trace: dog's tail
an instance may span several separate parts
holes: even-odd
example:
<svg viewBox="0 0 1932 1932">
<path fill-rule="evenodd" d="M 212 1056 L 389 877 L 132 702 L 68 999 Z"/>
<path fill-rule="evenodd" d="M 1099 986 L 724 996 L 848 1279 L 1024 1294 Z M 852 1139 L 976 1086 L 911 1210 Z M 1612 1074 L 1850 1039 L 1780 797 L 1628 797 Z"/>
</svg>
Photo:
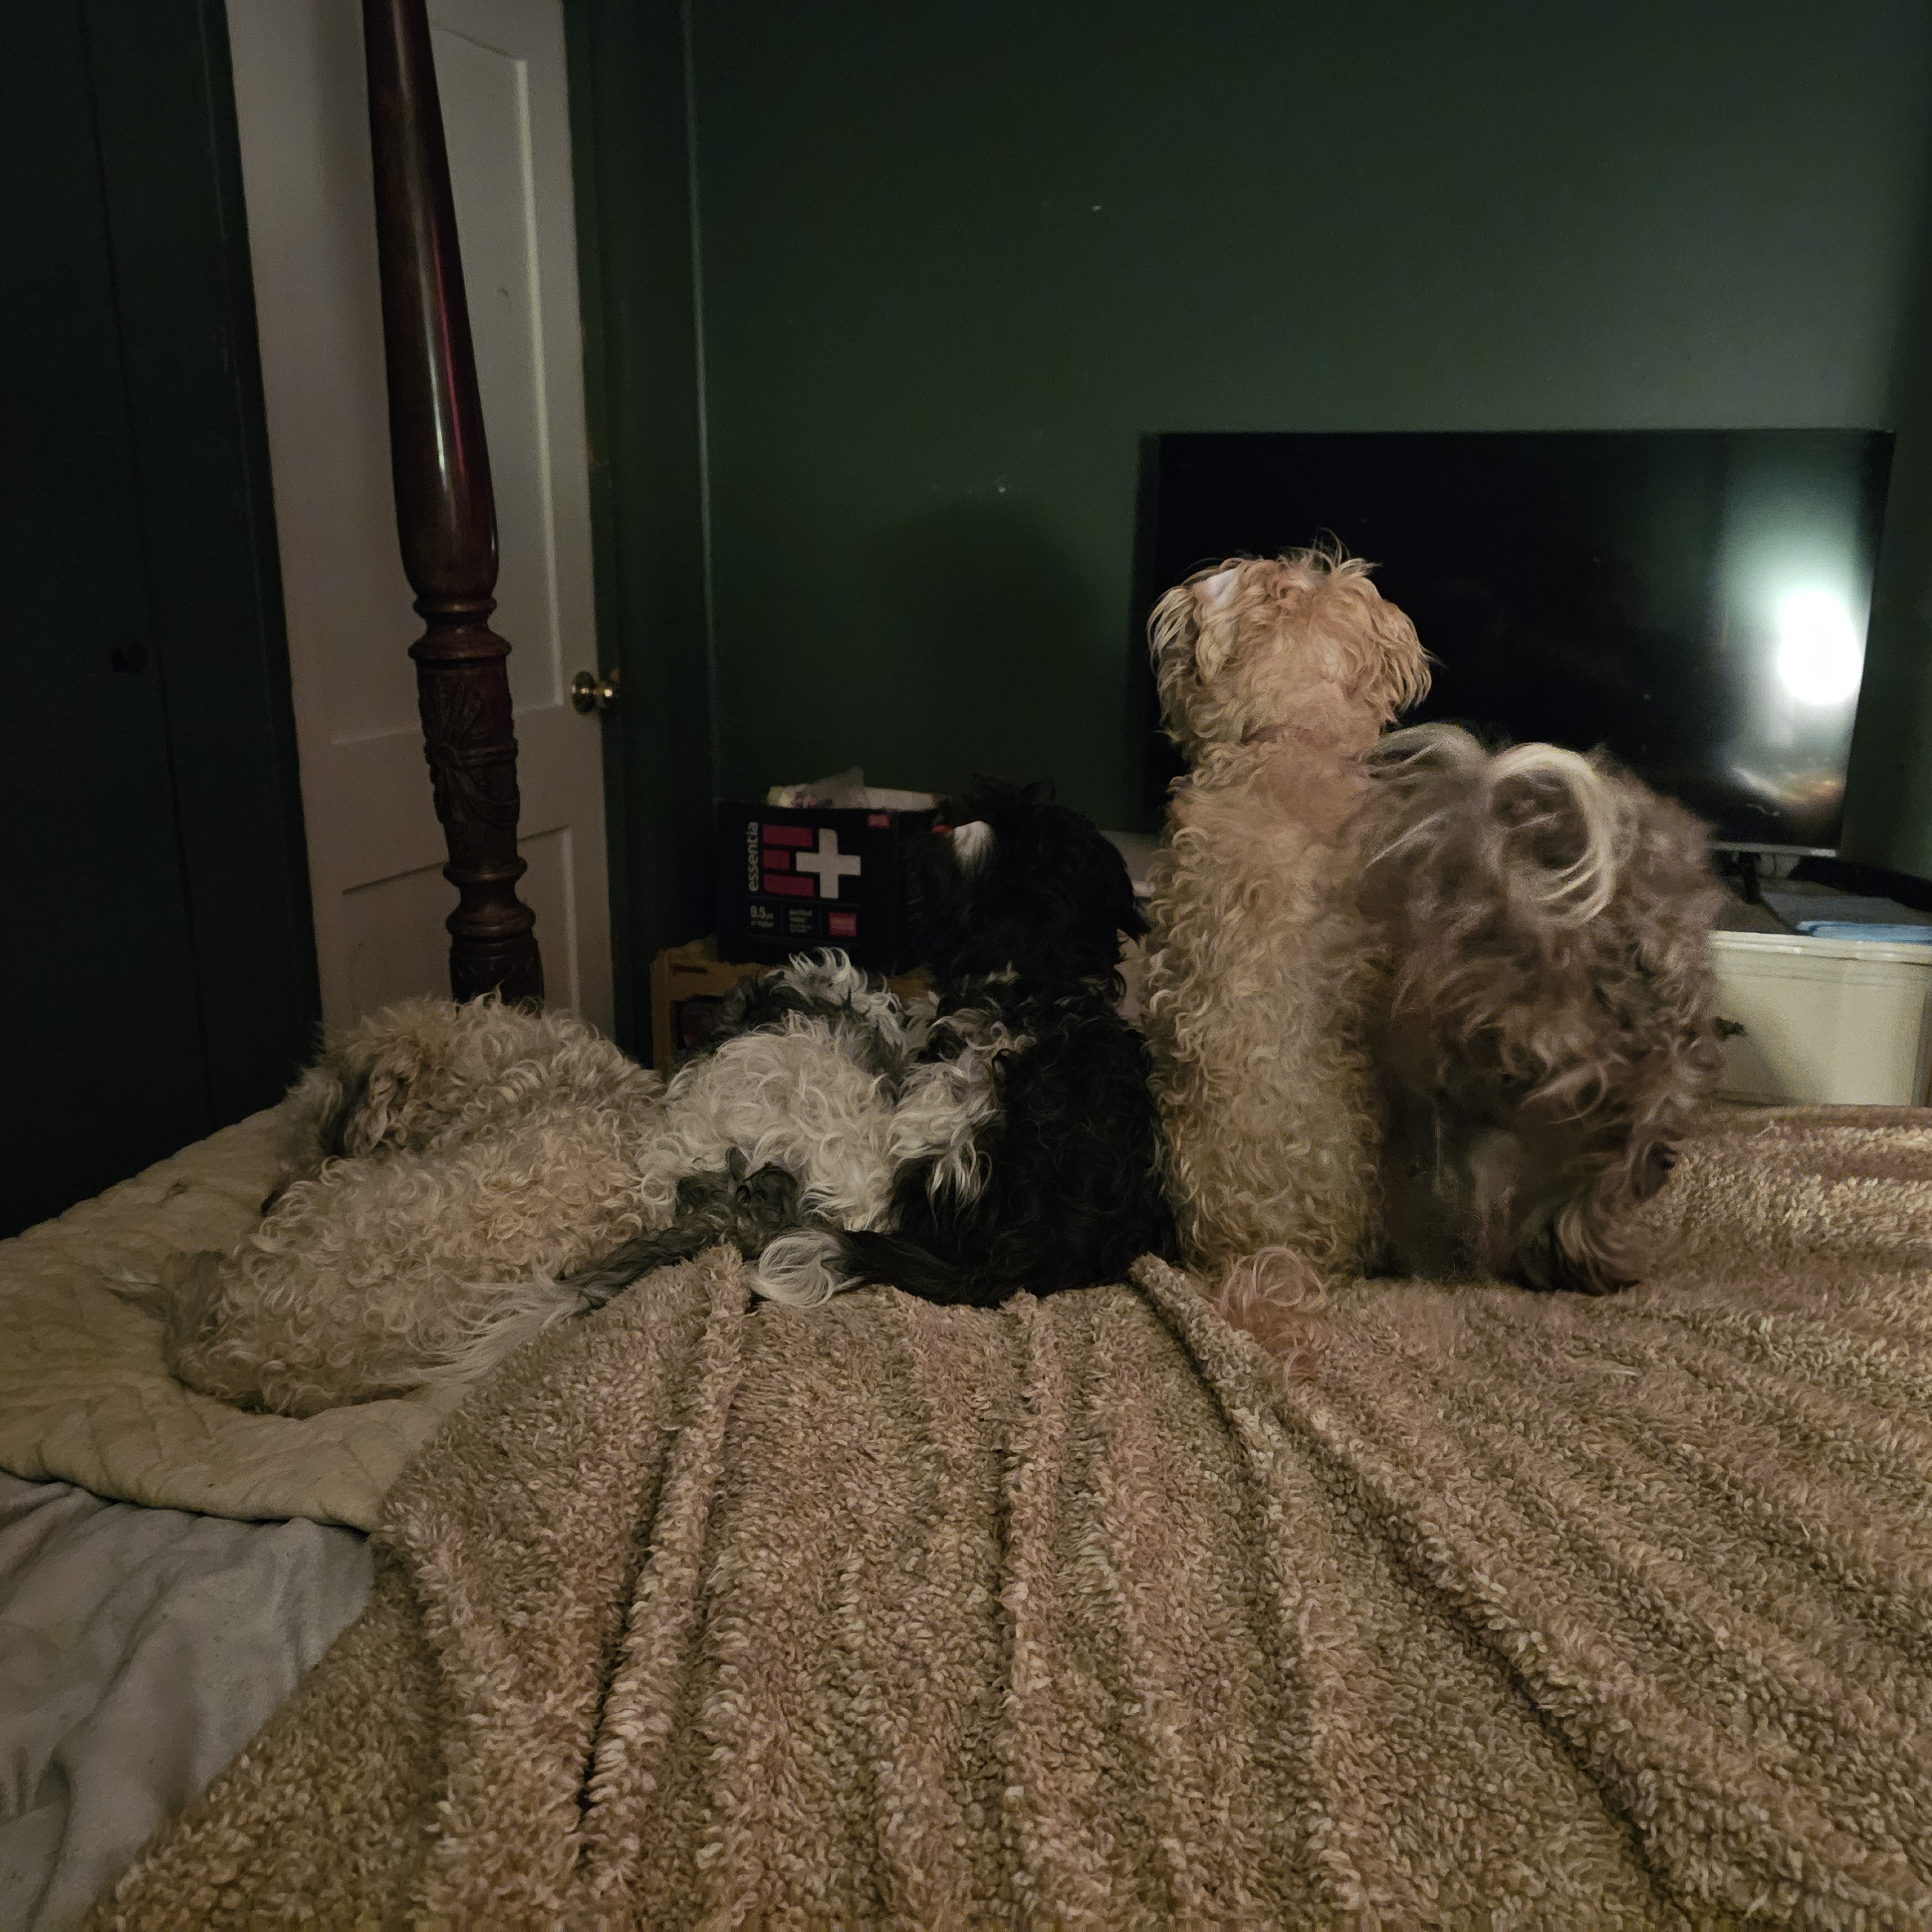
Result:
<svg viewBox="0 0 1932 1932">
<path fill-rule="evenodd" d="M 1486 776 L 1491 814 L 1501 836 L 1502 863 L 1512 875 L 1512 884 L 1549 916 L 1565 924 L 1581 925 L 1599 916 L 1613 898 L 1628 843 L 1628 814 L 1622 795 L 1591 760 L 1573 751 L 1548 744 L 1528 743 L 1513 747 L 1492 758 Z"/>
<path fill-rule="evenodd" d="M 1377 746 L 1372 765 L 1382 780 L 1367 808 L 1372 828 L 1368 870 L 1437 869 L 1445 854 L 1474 845 L 1472 855 L 1513 902 L 1554 926 L 1580 926 L 1598 917 L 1612 901 L 1631 848 L 1633 826 L 1627 789 L 1597 760 L 1554 745 L 1526 742 L 1492 754 L 1460 728 L 1433 724 L 1389 734 Z"/>
<path fill-rule="evenodd" d="M 493 1287 L 482 1311 L 464 1327 L 426 1378 L 431 1383 L 465 1382 L 486 1372 L 562 1318 L 594 1312 L 655 1270 L 687 1261 L 718 1242 L 718 1236 L 707 1226 L 687 1221 L 633 1238 L 599 1258 L 560 1278 L 542 1276 Z"/>
<path fill-rule="evenodd" d="M 422 1384 L 430 1388 L 466 1384 L 485 1374 L 559 1322 L 602 1304 L 590 1301 L 571 1281 L 538 1275 L 525 1280 L 491 1284 L 486 1294 L 478 1298 L 476 1312 L 454 1330 L 421 1375 Z"/>
<path fill-rule="evenodd" d="M 718 1244 L 722 1237 L 708 1225 L 688 1220 L 674 1223 L 670 1228 L 636 1237 L 594 1262 L 560 1278 L 558 1286 L 576 1292 L 578 1310 L 586 1312 L 602 1307 L 619 1293 L 656 1269 L 688 1261 L 707 1248 Z"/>
<path fill-rule="evenodd" d="M 796 1306 L 816 1306 L 842 1291 L 865 1286 L 892 1286 L 920 1299 L 944 1305 L 994 1306 L 1024 1284 L 1004 1281 L 948 1261 L 903 1236 L 881 1231 L 808 1230 L 788 1233 L 771 1242 L 758 1256 L 754 1280 L 758 1292 L 767 1299 Z"/>
</svg>

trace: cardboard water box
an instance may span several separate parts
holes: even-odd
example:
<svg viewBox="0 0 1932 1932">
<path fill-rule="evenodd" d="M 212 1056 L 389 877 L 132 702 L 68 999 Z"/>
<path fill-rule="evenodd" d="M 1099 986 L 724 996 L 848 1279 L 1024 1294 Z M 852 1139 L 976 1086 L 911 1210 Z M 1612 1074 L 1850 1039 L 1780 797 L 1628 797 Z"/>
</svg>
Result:
<svg viewBox="0 0 1932 1932">
<path fill-rule="evenodd" d="M 844 950 L 862 967 L 891 974 L 914 964 L 908 927 L 904 884 L 906 852 L 937 822 L 937 811 L 724 802 L 719 806 L 718 949 L 724 959 L 779 962 L 801 950 L 828 946 Z"/>
</svg>

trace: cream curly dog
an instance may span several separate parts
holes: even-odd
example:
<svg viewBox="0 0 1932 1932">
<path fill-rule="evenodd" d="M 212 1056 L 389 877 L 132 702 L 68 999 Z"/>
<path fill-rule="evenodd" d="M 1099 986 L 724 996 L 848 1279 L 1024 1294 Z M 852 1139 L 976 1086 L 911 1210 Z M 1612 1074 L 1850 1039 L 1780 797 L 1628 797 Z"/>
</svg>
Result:
<svg viewBox="0 0 1932 1932">
<path fill-rule="evenodd" d="M 236 1403 L 297 1415 L 478 1374 L 548 1325 L 608 1298 L 598 1264 L 625 1248 L 669 1262 L 726 1240 L 754 1256 L 778 1233 L 814 1217 L 863 1229 L 890 1206 L 896 1106 L 934 1018 L 931 1000 L 902 1001 L 842 954 L 828 951 L 743 984 L 724 1010 L 712 1045 L 665 1084 L 572 1014 L 424 998 L 392 1006 L 334 1038 L 286 1104 L 282 1178 L 256 1231 L 231 1252 L 182 1257 L 158 1281 L 129 1280 L 128 1292 L 163 1315 L 167 1360 L 184 1384 Z"/>
<path fill-rule="evenodd" d="M 428 998 L 405 1000 L 333 1038 L 286 1102 L 282 1178 L 258 1228 L 231 1254 L 186 1256 L 147 1298 L 162 1310 L 169 1364 L 188 1385 L 230 1401 L 298 1416 L 416 1387 L 440 1365 L 454 1369 L 482 1338 L 499 1354 L 558 1310 L 544 1284 L 642 1228 L 637 1151 L 657 1116 L 662 1083 L 572 1015 Z"/>
<path fill-rule="evenodd" d="M 1502 1274 L 1540 1285 L 1604 1288 L 1630 1279 L 1639 1261 L 1632 1210 L 1669 1170 L 1669 1136 L 1709 1085 L 1716 1062 L 1705 935 L 1717 902 L 1696 822 L 1602 762 L 1544 746 L 1490 754 L 1451 727 L 1382 734 L 1428 688 L 1427 661 L 1408 618 L 1379 596 L 1360 561 L 1304 552 L 1222 563 L 1168 592 L 1152 614 L 1149 636 L 1166 725 L 1192 767 L 1174 788 L 1166 836 L 1153 865 L 1145 1014 L 1168 1142 L 1169 1186 L 1185 1244 L 1235 1319 L 1286 1340 L 1297 1302 L 1327 1278 L 1373 1268 Z"/>
</svg>

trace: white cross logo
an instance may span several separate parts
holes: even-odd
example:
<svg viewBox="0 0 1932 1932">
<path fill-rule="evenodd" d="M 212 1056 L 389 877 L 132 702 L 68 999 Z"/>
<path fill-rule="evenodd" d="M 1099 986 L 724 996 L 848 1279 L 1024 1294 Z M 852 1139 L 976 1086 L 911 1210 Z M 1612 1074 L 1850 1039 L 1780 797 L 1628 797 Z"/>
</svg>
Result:
<svg viewBox="0 0 1932 1932">
<path fill-rule="evenodd" d="M 797 872 L 817 873 L 819 879 L 818 897 L 840 898 L 840 882 L 844 876 L 860 874 L 862 862 L 858 855 L 841 854 L 835 829 L 820 827 L 817 850 L 797 852 L 793 862 Z"/>
</svg>

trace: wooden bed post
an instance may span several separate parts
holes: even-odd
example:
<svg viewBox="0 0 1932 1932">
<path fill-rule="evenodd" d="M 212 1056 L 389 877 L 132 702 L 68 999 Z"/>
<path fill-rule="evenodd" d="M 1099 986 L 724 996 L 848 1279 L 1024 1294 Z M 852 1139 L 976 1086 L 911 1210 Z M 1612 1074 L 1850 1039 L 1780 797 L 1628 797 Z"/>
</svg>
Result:
<svg viewBox="0 0 1932 1932">
<path fill-rule="evenodd" d="M 519 801 L 506 642 L 488 627 L 498 568 L 494 500 L 424 0 L 362 0 L 394 488 L 402 560 L 427 631 L 412 646 L 427 759 L 450 858 L 443 871 L 460 896 L 448 920 L 452 992 L 460 1000 L 500 988 L 506 1000 L 542 1000 L 544 984 L 532 910 L 517 897 L 516 882 L 526 868 L 516 841 Z"/>
</svg>

